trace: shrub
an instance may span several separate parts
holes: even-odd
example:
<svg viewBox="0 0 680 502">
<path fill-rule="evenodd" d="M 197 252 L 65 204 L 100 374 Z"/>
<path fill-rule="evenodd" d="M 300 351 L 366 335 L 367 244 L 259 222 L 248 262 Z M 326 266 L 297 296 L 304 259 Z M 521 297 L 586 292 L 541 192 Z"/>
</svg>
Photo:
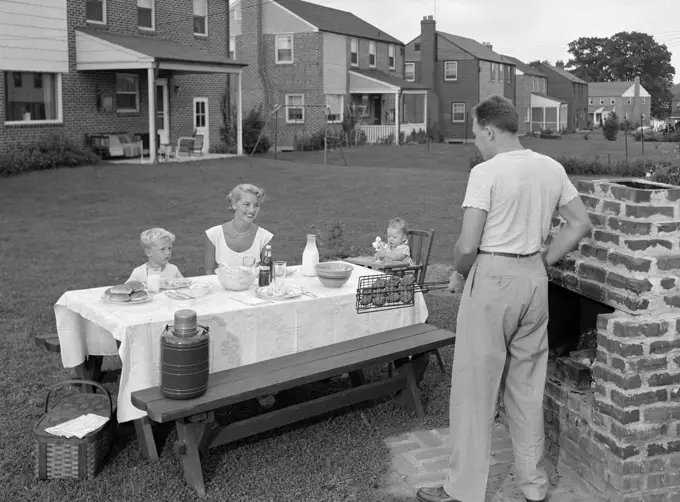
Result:
<svg viewBox="0 0 680 502">
<path fill-rule="evenodd" d="M 680 164 L 673 164 L 669 161 L 661 161 L 663 162 L 658 162 L 651 172 L 650 178 L 652 181 L 680 186 Z"/>
<path fill-rule="evenodd" d="M 24 172 L 69 167 L 71 168 L 98 163 L 101 159 L 88 148 L 80 147 L 60 134 L 55 134 L 47 138 L 15 149 L 0 157 L 0 176 L 8 176 Z"/>
<path fill-rule="evenodd" d="M 617 137 L 620 127 L 618 117 L 613 111 L 607 118 L 604 123 L 603 128 L 603 133 L 606 139 L 610 141 L 615 141 Z"/>
<path fill-rule="evenodd" d="M 262 116 L 262 106 L 251 109 L 248 114 L 244 117 L 242 122 L 243 128 L 243 149 L 244 153 L 249 154 L 253 153 L 253 149 L 256 148 L 254 153 L 267 153 L 272 145 L 266 133 L 259 137 L 265 127 L 266 122 Z M 237 128 L 233 127 L 233 124 L 237 123 L 236 107 L 232 105 L 230 110 L 227 109 L 227 100 L 224 95 L 221 101 L 221 109 L 223 124 L 220 129 L 223 143 L 235 152 L 237 143 Z"/>
<path fill-rule="evenodd" d="M 322 130 L 316 132 L 309 135 L 295 136 L 294 143 L 294 150 L 299 151 L 315 151 L 324 150 L 325 145 L 326 131 L 322 129 Z"/>
<path fill-rule="evenodd" d="M 346 232 L 345 223 L 341 220 L 334 220 L 325 224 L 321 229 L 316 227 L 312 230 L 317 236 L 317 240 L 319 247 L 320 258 L 332 260 L 337 259 L 343 259 L 348 257 L 359 256 L 367 253 L 363 251 L 361 247 L 348 243 L 345 238 Z"/>
</svg>

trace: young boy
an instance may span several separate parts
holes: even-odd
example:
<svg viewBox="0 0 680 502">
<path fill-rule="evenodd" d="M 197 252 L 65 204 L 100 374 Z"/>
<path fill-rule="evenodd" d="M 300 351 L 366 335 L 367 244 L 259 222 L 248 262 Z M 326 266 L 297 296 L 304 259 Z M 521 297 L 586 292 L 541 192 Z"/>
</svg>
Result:
<svg viewBox="0 0 680 502">
<path fill-rule="evenodd" d="M 142 232 L 140 240 L 143 249 L 148 259 L 146 263 L 134 269 L 130 277 L 126 282 L 137 281 L 147 283 L 147 271 L 149 266 L 156 266 L 161 268 L 161 283 L 167 283 L 175 279 L 181 279 L 183 277 L 178 268 L 169 262 L 172 251 L 172 245 L 175 240 L 175 235 L 162 228 L 153 228 Z"/>
</svg>

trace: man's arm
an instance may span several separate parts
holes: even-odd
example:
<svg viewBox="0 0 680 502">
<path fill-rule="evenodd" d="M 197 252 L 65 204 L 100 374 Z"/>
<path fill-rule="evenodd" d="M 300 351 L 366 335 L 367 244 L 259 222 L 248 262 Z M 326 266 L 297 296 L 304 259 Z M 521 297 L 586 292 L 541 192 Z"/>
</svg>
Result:
<svg viewBox="0 0 680 502">
<path fill-rule="evenodd" d="M 589 234 L 592 229 L 592 225 L 586 209 L 580 197 L 576 196 L 566 204 L 557 208 L 560 215 L 566 222 L 558 234 L 552 241 L 544 256 L 547 265 L 552 265 L 562 259 L 565 255 L 576 247 L 583 237 Z"/>
<path fill-rule="evenodd" d="M 472 207 L 467 207 L 464 212 L 461 234 L 454 248 L 454 269 L 464 277 L 468 277 L 467 276 L 477 256 L 487 216 L 487 211 Z"/>
</svg>

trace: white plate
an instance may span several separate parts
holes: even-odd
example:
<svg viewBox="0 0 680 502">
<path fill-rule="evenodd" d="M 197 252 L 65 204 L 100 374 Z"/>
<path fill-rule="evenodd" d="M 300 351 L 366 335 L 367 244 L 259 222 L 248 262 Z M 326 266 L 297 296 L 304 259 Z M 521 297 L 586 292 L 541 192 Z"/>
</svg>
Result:
<svg viewBox="0 0 680 502">
<path fill-rule="evenodd" d="M 147 296 L 147 298 L 140 300 L 124 302 L 113 300 L 105 296 L 105 294 L 102 294 L 101 299 L 109 303 L 117 304 L 119 305 L 123 305 L 140 304 L 149 302 L 153 299 L 151 295 Z"/>
<path fill-rule="evenodd" d="M 284 286 L 285 291 L 286 289 L 286 294 L 280 296 L 278 295 L 273 295 L 269 293 L 269 288 L 272 286 L 266 286 L 262 287 L 255 288 L 255 293 L 257 297 L 267 300 L 274 301 L 282 301 L 290 299 L 296 298 L 302 295 L 302 291 L 298 288 L 288 286 Z"/>
</svg>

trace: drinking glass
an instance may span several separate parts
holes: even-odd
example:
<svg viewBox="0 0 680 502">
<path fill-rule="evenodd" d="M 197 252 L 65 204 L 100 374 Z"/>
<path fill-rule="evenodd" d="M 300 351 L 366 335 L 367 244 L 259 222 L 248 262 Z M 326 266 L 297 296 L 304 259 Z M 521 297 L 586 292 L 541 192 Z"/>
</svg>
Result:
<svg viewBox="0 0 680 502">
<path fill-rule="evenodd" d="M 273 261 L 274 271 L 274 283 L 276 287 L 282 288 L 284 287 L 286 278 L 286 261 Z"/>
<path fill-rule="evenodd" d="M 147 289 L 148 293 L 153 294 L 160 292 L 161 266 L 156 266 L 148 265 L 147 268 Z"/>
</svg>

